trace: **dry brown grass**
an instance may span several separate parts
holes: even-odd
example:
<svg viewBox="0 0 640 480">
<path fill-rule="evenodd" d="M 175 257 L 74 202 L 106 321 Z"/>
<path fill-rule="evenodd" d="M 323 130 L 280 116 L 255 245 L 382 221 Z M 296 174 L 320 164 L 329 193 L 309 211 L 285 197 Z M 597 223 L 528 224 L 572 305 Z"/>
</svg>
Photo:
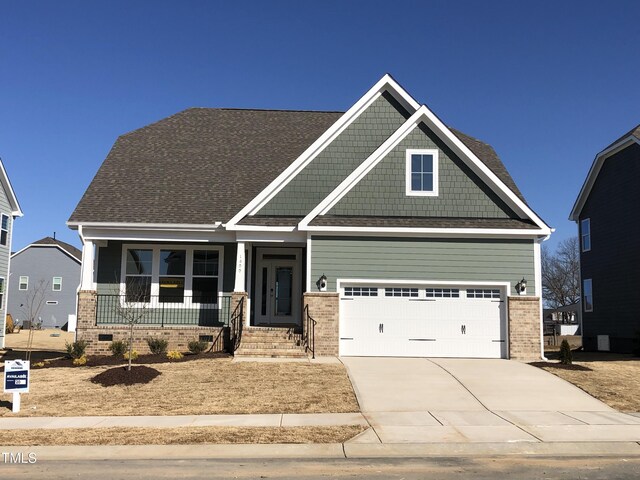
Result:
<svg viewBox="0 0 640 480">
<path fill-rule="evenodd" d="M 64 352 L 66 351 L 65 343 L 72 343 L 75 338 L 75 332 L 66 332 L 59 329 L 45 329 L 43 330 L 33 330 L 32 349 L 37 350 L 55 351 Z M 8 334 L 5 339 L 5 347 L 17 350 L 26 350 L 29 336 L 29 330 L 21 330 L 17 333 Z"/>
<path fill-rule="evenodd" d="M 630 355 L 621 355 L 597 353 L 573 352 L 574 364 L 582 365 L 590 368 L 593 371 L 582 371 L 568 370 L 540 367 L 572 383 L 596 398 L 616 409 L 625 412 L 640 412 L 640 359 L 635 359 Z"/>
<path fill-rule="evenodd" d="M 280 443 L 297 444 L 320 443 L 342 443 L 362 432 L 366 427 L 355 425 L 350 426 L 306 427 L 193 427 L 171 428 L 111 428 L 31 430 L 0 430 L 3 445 L 18 446 L 88 445 L 167 445 L 190 444 L 265 444 Z"/>
<path fill-rule="evenodd" d="M 227 358 L 198 360 L 182 363 L 153 364 L 162 374 L 146 385 L 101 387 L 89 381 L 92 377 L 110 367 L 51 368 L 31 370 L 31 393 L 22 395 L 22 409 L 18 416 L 148 415 L 231 414 L 274 413 L 342 413 L 359 411 L 356 398 L 344 367 L 339 364 L 276 363 L 232 362 Z M 0 416 L 12 415 L 9 402 L 0 402 Z"/>
</svg>

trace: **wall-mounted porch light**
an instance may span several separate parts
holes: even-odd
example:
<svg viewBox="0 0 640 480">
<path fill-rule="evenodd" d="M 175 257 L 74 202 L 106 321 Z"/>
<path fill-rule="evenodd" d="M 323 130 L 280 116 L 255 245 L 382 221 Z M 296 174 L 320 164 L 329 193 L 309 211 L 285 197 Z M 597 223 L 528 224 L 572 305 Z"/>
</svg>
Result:
<svg viewBox="0 0 640 480">
<path fill-rule="evenodd" d="M 324 274 L 317 280 L 316 284 L 319 290 L 319 291 L 323 292 L 327 291 L 327 278 Z"/>
</svg>

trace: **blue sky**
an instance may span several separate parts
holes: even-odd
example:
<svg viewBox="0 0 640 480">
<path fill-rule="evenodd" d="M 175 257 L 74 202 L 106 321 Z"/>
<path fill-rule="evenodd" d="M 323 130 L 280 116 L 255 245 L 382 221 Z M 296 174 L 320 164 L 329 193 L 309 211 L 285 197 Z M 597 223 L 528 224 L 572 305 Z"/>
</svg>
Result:
<svg viewBox="0 0 640 480">
<path fill-rule="evenodd" d="M 640 63 L 638 59 L 640 3 L 619 1 L 347 1 L 55 1 L 4 0 L 0 4 L 0 153 L 26 215 L 15 224 L 14 250 L 56 231 L 59 238 L 79 245 L 77 235 L 64 224 L 118 135 L 192 106 L 251 108 L 345 110 L 388 71 L 419 101 L 426 104 L 450 125 L 493 145 L 533 208 L 557 231 L 549 245 L 576 233 L 574 225 L 566 219 L 595 153 L 640 122 Z"/>
</svg>

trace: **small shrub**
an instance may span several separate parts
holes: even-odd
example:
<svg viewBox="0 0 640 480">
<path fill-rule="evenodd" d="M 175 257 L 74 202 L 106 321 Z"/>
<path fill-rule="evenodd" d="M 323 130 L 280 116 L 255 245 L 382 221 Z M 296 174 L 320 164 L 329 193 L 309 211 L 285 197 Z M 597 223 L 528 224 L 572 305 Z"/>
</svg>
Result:
<svg viewBox="0 0 640 480">
<path fill-rule="evenodd" d="M 122 357 L 127 352 L 128 348 L 128 342 L 126 341 L 121 340 L 117 340 L 112 342 L 109 346 L 109 349 L 114 356 L 118 357 Z"/>
<path fill-rule="evenodd" d="M 70 344 L 66 342 L 66 347 L 67 355 L 73 359 L 78 359 L 85 356 L 85 351 L 88 343 L 84 340 L 79 340 Z"/>
<path fill-rule="evenodd" d="M 6 317 L 5 334 L 9 334 L 13 333 L 15 329 L 15 325 L 13 319 L 11 315 L 7 315 Z"/>
<path fill-rule="evenodd" d="M 207 348 L 207 343 L 203 341 L 197 340 L 193 340 L 188 343 L 188 348 L 191 353 L 195 354 L 199 354 L 204 352 Z"/>
<path fill-rule="evenodd" d="M 131 353 L 131 360 L 135 360 L 137 359 L 139 355 L 137 351 L 136 350 L 132 350 Z M 128 351 L 123 354 L 123 358 L 126 360 L 129 360 L 129 353 Z"/>
<path fill-rule="evenodd" d="M 572 365 L 572 353 L 571 348 L 568 341 L 564 339 L 561 344 L 559 357 L 560 359 L 560 363 L 564 365 Z"/>
<path fill-rule="evenodd" d="M 147 343 L 152 354 L 157 355 L 162 355 L 166 353 L 168 346 L 168 342 L 166 339 L 155 337 L 151 337 L 147 339 Z"/>
<path fill-rule="evenodd" d="M 170 360 L 178 360 L 183 358 L 183 354 L 181 352 L 173 350 L 174 351 L 169 351 L 166 355 L 166 357 Z"/>
<path fill-rule="evenodd" d="M 45 366 L 45 363 L 43 362 L 35 362 L 37 363 L 33 363 L 32 366 L 37 368 L 41 368 Z"/>
<path fill-rule="evenodd" d="M 87 360 L 86 356 L 82 355 L 82 356 L 73 359 L 73 362 L 72 362 L 74 366 L 81 366 L 86 365 L 87 361 Z"/>
</svg>

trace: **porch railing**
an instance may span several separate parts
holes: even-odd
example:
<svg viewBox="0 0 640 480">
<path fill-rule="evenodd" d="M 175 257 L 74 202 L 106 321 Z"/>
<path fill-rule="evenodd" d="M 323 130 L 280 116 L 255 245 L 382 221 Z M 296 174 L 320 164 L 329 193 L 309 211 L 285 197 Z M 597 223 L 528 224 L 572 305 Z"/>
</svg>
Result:
<svg viewBox="0 0 640 480">
<path fill-rule="evenodd" d="M 302 341 L 305 348 L 305 352 L 312 352 L 312 358 L 315 359 L 315 327 L 317 323 L 315 319 L 310 315 L 309 310 L 309 305 L 305 305 L 304 310 L 304 323 Z"/>
<path fill-rule="evenodd" d="M 243 323 L 244 315 L 243 315 L 245 306 L 244 305 L 244 297 L 240 299 L 240 300 L 233 311 L 230 315 L 230 319 L 229 323 L 230 329 L 230 343 L 231 353 L 235 352 L 239 348 L 241 340 L 242 335 Z"/>
<path fill-rule="evenodd" d="M 200 303 L 203 297 L 183 296 L 179 298 L 156 295 L 154 296 L 149 295 L 144 297 L 144 301 L 132 302 L 126 295 L 112 294 L 98 294 L 96 298 L 96 325 L 128 325 L 133 321 L 136 325 L 167 326 L 202 326 L 223 327 L 229 325 L 231 300 L 230 296 L 218 296 L 215 303 Z"/>
</svg>

